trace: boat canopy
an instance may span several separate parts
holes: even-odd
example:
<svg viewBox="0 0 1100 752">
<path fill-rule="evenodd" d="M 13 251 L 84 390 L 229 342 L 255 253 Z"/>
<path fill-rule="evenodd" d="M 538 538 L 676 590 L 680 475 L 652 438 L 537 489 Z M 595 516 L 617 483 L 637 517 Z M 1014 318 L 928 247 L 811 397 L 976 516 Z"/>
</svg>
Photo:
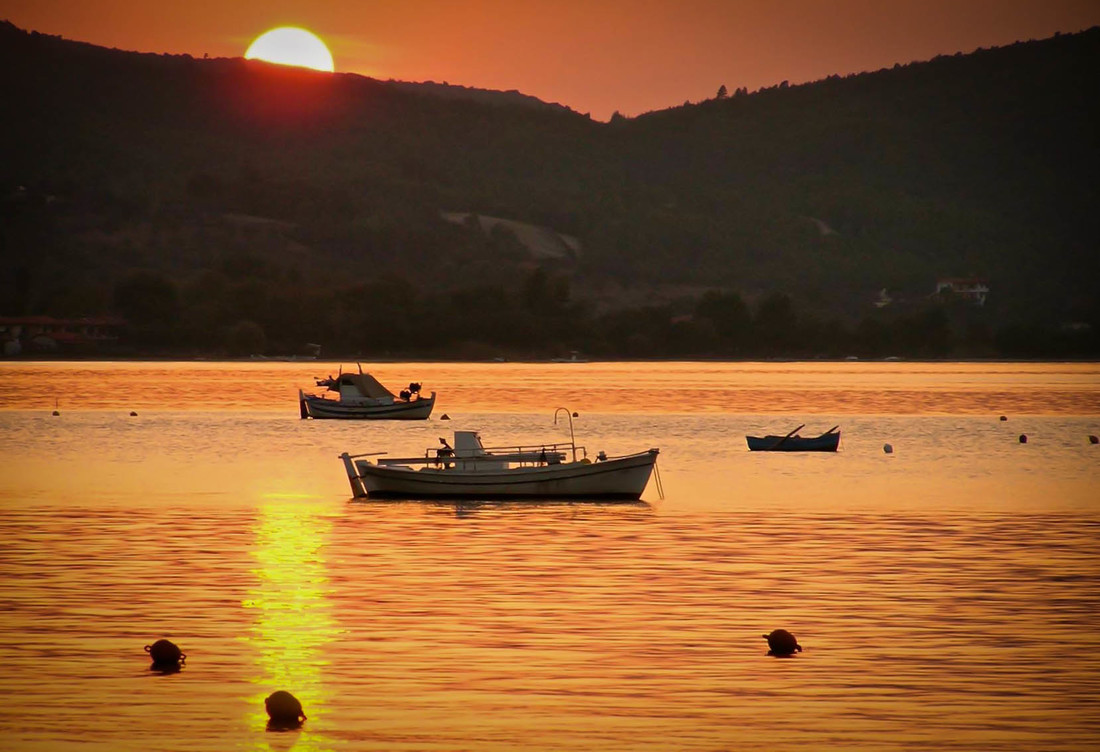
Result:
<svg viewBox="0 0 1100 752">
<path fill-rule="evenodd" d="M 343 374 L 341 378 L 341 383 L 349 383 L 355 386 L 358 391 L 365 397 L 373 399 L 378 399 L 387 397 L 392 398 L 396 396 L 391 392 L 369 373 L 362 372 L 357 374 Z"/>
</svg>

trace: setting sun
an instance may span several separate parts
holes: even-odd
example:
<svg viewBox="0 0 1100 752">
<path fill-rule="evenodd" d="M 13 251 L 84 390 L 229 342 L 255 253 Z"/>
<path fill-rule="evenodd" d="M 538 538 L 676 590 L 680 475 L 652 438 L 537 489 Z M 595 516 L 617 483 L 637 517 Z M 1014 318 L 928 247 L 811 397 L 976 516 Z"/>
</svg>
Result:
<svg viewBox="0 0 1100 752">
<path fill-rule="evenodd" d="M 266 32 L 252 42 L 245 54 L 245 59 L 256 59 L 279 64 L 311 68 L 319 71 L 334 72 L 334 63 L 331 54 L 323 41 L 311 32 L 296 27 L 281 27 Z"/>
</svg>

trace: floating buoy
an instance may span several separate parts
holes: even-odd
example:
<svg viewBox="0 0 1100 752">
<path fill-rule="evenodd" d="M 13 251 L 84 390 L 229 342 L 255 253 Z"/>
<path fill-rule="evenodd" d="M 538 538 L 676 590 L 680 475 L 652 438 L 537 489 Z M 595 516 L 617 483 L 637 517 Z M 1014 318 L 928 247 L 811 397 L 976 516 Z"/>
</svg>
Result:
<svg viewBox="0 0 1100 752">
<path fill-rule="evenodd" d="M 53 412 L 52 413 L 53 416 L 58 416 L 60 415 L 59 408 L 59 402 L 55 397 L 55 408 Z"/>
<path fill-rule="evenodd" d="M 52 413 L 53 416 L 59 416 L 60 414 L 58 410 L 54 410 Z"/>
<path fill-rule="evenodd" d="M 1028 442 L 1028 438 L 1026 434 L 1021 434 L 1018 439 L 1020 444 L 1025 444 Z"/>
<path fill-rule="evenodd" d="M 779 657 L 788 657 L 797 651 L 801 653 L 802 649 L 793 634 L 786 630 L 782 629 L 775 629 L 771 633 L 762 635 L 767 641 L 770 649 L 768 655 Z"/>
<path fill-rule="evenodd" d="M 128 414 L 132 417 L 136 417 L 138 414 L 137 415 L 136 411 L 132 411 Z"/>
<path fill-rule="evenodd" d="M 164 668 L 177 667 L 186 660 L 186 656 L 177 645 L 166 639 L 161 639 L 150 645 L 145 645 L 144 650 L 151 656 L 153 663 L 153 668 Z"/>
<path fill-rule="evenodd" d="M 1007 421 L 1007 417 L 1005 415 L 1001 415 L 999 419 L 1001 422 Z"/>
<path fill-rule="evenodd" d="M 277 728 L 297 728 L 306 718 L 301 703 L 289 692 L 279 690 L 268 696 L 265 700 L 265 708 L 270 719 L 269 726 Z"/>
<path fill-rule="evenodd" d="M 888 454 L 892 454 L 894 450 L 892 445 L 889 443 L 885 443 L 883 447 L 884 453 Z"/>
<path fill-rule="evenodd" d="M 1089 435 L 1088 439 L 1089 439 L 1090 444 L 1095 444 L 1093 445 L 1100 443 L 1100 437 L 1099 437 L 1095 435 Z"/>
<path fill-rule="evenodd" d="M 450 419 L 449 415 L 445 414 L 443 414 L 440 418 L 440 420 L 450 420 Z"/>
</svg>

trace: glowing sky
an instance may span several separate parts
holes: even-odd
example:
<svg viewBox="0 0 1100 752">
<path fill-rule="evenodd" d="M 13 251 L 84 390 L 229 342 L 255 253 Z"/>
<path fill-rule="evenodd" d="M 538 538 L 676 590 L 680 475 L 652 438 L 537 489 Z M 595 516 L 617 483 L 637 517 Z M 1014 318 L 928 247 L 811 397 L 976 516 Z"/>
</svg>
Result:
<svg viewBox="0 0 1100 752">
<path fill-rule="evenodd" d="M 240 57 L 254 37 L 275 26 L 292 25 L 312 30 L 329 45 L 338 71 L 411 81 L 431 80 L 499 90 L 515 89 L 606 120 L 614 110 L 630 115 L 712 97 L 721 85 L 752 90 L 787 80 L 792 84 L 949 54 L 1078 31 L 1100 23 L 1100 0 L 123 0 L 0 0 L 0 17 L 27 29 L 126 50 Z"/>
</svg>

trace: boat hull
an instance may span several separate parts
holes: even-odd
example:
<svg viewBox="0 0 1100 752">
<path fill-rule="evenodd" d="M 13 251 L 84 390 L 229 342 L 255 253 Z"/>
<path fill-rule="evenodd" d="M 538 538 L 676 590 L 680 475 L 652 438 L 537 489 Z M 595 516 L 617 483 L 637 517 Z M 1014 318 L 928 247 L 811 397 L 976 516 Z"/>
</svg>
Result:
<svg viewBox="0 0 1100 752">
<path fill-rule="evenodd" d="M 342 455 L 355 498 L 399 499 L 577 499 L 635 501 L 639 499 L 649 481 L 658 453 L 656 448 L 645 452 L 595 463 L 577 462 L 479 472 L 462 471 L 456 467 L 418 469 L 380 466 L 366 461 L 354 461 L 347 455 Z"/>
<path fill-rule="evenodd" d="M 302 418 L 358 420 L 423 420 L 429 417 L 435 405 L 435 392 L 430 397 L 407 401 L 395 401 L 389 404 L 377 405 L 356 405 L 343 403 L 339 401 L 300 393 L 300 414 Z"/>
<path fill-rule="evenodd" d="M 838 448 L 840 439 L 840 432 L 834 432 L 815 437 L 800 437 L 766 436 L 762 437 L 746 436 L 746 440 L 750 451 L 822 452 L 836 452 Z"/>
</svg>

